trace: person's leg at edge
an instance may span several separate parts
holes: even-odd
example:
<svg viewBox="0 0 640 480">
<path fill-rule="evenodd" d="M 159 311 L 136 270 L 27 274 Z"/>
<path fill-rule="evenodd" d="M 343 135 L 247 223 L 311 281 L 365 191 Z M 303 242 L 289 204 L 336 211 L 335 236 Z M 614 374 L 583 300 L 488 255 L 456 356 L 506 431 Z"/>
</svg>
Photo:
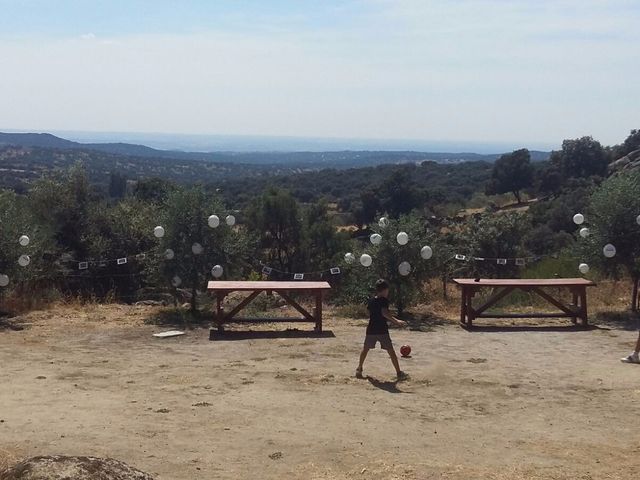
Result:
<svg viewBox="0 0 640 480">
<path fill-rule="evenodd" d="M 387 349 L 387 351 L 398 376 L 399 376 L 403 373 L 402 372 L 400 368 L 398 359 L 395 351 L 393 347 L 394 346 L 392 346 Z"/>
<path fill-rule="evenodd" d="M 364 362 L 370 349 L 369 347 L 365 346 L 364 346 L 360 354 L 358 367 L 356 371 L 356 373 L 362 375 L 363 367 Z"/>
<path fill-rule="evenodd" d="M 633 353 L 626 357 L 621 359 L 622 362 L 629 363 L 640 363 L 640 333 Z"/>
</svg>

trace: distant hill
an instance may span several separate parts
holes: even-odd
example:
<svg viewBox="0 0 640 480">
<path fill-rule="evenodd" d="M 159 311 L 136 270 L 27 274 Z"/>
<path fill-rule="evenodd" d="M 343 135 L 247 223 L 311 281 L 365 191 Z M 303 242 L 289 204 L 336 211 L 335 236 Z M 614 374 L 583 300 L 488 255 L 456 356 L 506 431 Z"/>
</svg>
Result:
<svg viewBox="0 0 640 480">
<path fill-rule="evenodd" d="M 440 163 L 456 163 L 468 161 L 495 161 L 500 154 L 452 153 L 404 151 L 346 151 L 312 152 L 191 152 L 156 149 L 142 145 L 126 143 L 81 143 L 68 140 L 46 133 L 0 133 L 0 146 L 4 145 L 61 149 L 62 150 L 90 150 L 112 154 L 144 158 L 207 161 L 221 163 L 234 163 L 260 165 L 284 165 L 294 168 L 349 168 L 387 164 L 418 163 L 425 161 L 434 161 Z M 548 159 L 550 152 L 531 151 L 532 161 L 543 161 Z"/>
<path fill-rule="evenodd" d="M 58 148 L 33 146 L 0 145 L 0 188 L 10 188 L 23 191 L 26 184 L 52 172 L 65 170 L 79 162 L 85 166 L 90 180 L 95 185 L 108 186 L 111 174 L 116 172 L 131 180 L 156 177 L 184 184 L 223 182 L 233 179 L 246 179 L 300 173 L 302 169 L 289 167 L 285 165 L 250 165 L 238 163 L 224 163 L 207 160 L 200 161 L 124 155 L 79 148 Z M 42 137 L 37 137 L 37 141 L 41 141 Z"/>
</svg>

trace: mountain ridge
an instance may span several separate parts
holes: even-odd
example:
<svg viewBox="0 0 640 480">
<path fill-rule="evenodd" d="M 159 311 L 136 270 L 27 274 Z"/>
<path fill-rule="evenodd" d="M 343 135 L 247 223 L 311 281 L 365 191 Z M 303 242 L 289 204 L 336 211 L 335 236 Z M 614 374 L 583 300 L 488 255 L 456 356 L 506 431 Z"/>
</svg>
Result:
<svg viewBox="0 0 640 480">
<path fill-rule="evenodd" d="M 384 164 L 405 163 L 417 163 L 425 161 L 434 161 L 440 163 L 456 163 L 466 161 L 495 161 L 501 154 L 482 154 L 470 152 L 425 152 L 408 150 L 404 151 L 400 150 L 387 151 L 383 150 L 345 150 L 321 152 L 304 151 L 284 152 L 194 152 L 175 150 L 161 150 L 144 145 L 120 142 L 98 143 L 83 143 L 65 139 L 49 133 L 14 133 L 0 132 L 0 145 L 48 148 L 67 150 L 92 150 L 105 153 L 145 158 L 161 158 L 179 160 L 211 161 L 218 163 L 271 164 L 307 167 L 313 165 L 319 168 L 349 168 Z M 532 161 L 543 161 L 549 158 L 550 152 L 531 150 Z"/>
</svg>

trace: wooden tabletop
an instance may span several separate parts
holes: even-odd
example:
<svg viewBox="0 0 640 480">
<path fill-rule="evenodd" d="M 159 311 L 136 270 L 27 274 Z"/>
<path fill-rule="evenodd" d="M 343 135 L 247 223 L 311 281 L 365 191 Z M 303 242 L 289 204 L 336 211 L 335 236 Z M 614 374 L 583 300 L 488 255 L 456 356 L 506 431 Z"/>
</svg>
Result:
<svg viewBox="0 0 640 480">
<path fill-rule="evenodd" d="M 565 286 L 595 286 L 595 282 L 582 278 L 564 278 L 542 279 L 480 279 L 478 282 L 471 278 L 465 278 L 461 279 L 454 279 L 453 282 L 459 285 L 467 286 L 468 285 L 476 286 L 499 287 L 513 286 L 518 287 L 542 287 Z"/>
<path fill-rule="evenodd" d="M 312 281 L 209 281 L 207 289 L 212 290 L 243 291 L 268 290 L 289 290 L 293 291 L 298 290 L 330 290 L 331 288 L 328 282 L 320 281 L 310 282 Z"/>
</svg>

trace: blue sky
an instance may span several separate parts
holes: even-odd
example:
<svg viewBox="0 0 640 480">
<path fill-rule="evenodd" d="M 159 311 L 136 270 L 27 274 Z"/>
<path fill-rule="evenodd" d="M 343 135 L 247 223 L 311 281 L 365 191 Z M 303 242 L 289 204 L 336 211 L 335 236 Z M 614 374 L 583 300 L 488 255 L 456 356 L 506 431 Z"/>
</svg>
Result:
<svg viewBox="0 0 640 480">
<path fill-rule="evenodd" d="M 0 0 L 0 129 L 59 130 L 301 136 L 503 143 L 534 148 L 555 147 L 564 139 L 590 134 L 607 144 L 621 142 L 631 128 L 640 128 L 640 1 L 508 0 L 176 1 Z"/>
</svg>

